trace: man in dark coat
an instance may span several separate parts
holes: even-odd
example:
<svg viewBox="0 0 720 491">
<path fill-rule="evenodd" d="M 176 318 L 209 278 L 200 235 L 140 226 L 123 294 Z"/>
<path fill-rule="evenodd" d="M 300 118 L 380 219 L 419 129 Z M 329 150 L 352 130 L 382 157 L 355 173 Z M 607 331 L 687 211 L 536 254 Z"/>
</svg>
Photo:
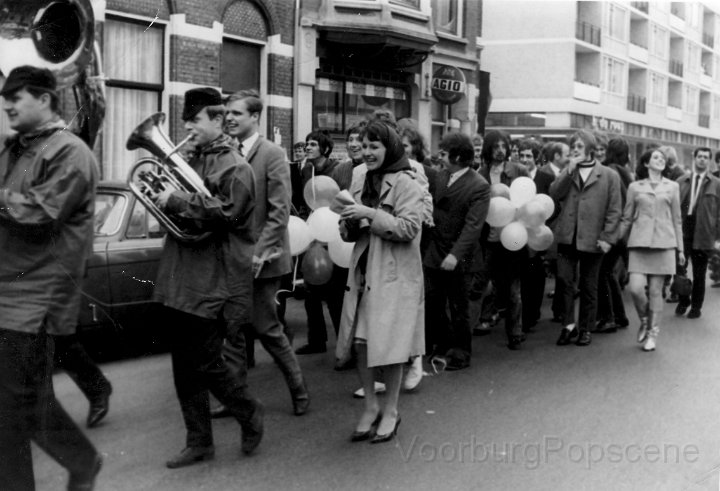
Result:
<svg viewBox="0 0 720 491">
<path fill-rule="evenodd" d="M 251 322 L 252 306 L 252 265 L 255 240 L 253 217 L 255 189 L 253 171 L 236 150 L 230 138 L 223 134 L 225 111 L 220 93 L 211 87 L 187 90 L 182 118 L 196 150 L 188 164 L 202 178 L 205 189 L 189 192 L 167 189 L 155 196 L 156 204 L 175 221 L 188 224 L 200 233 L 210 232 L 208 237 L 196 242 L 183 242 L 168 234 L 166 239 L 155 284 L 154 299 L 165 306 L 167 324 L 172 326 L 171 349 L 174 380 L 187 431 L 186 448 L 166 463 L 168 468 L 178 468 L 213 458 L 214 452 L 208 390 L 227 407 L 242 427 L 242 451 L 248 455 L 258 446 L 263 434 L 263 406 L 248 394 L 244 366 L 239 374 L 231 372 L 222 357 L 222 342 L 224 337 L 235 333 L 234 338 L 241 336 L 243 326 Z"/>
<path fill-rule="evenodd" d="M 708 171 L 712 153 L 708 147 L 695 148 L 692 173 L 681 177 L 677 181 L 680 187 L 681 211 L 684 246 L 687 256 L 692 263 L 693 283 L 691 295 L 680 297 L 676 310 L 676 315 L 684 315 L 689 306 L 688 319 L 700 318 L 705 294 L 705 286 L 708 261 L 711 253 L 720 239 L 720 180 Z M 680 269 L 680 274 L 685 274 L 687 269 L 687 264 Z"/>
<path fill-rule="evenodd" d="M 34 490 L 31 439 L 70 472 L 69 490 L 92 489 L 102 462 L 100 455 L 67 414 L 54 396 L 52 384 L 53 354 L 53 337 L 69 335 L 74 332 L 81 301 L 80 285 L 92 247 L 97 164 L 91 150 L 78 138 L 67 130 L 67 125 L 58 115 L 59 101 L 56 91 L 56 79 L 48 69 L 23 66 L 11 70 L 0 93 L 10 126 L 17 134 L 0 137 L 0 283 L 0 490 Z"/>
<path fill-rule="evenodd" d="M 495 288 L 495 305 L 499 311 L 503 312 L 509 349 L 518 350 L 523 342 L 521 282 L 522 275 L 527 266 L 528 252 L 526 247 L 516 251 L 509 251 L 500 243 L 500 229 L 486 225 L 486 231 L 483 235 L 484 259 L 489 273 L 489 277 Z M 503 132 L 494 130 L 487 133 L 484 140 L 483 157 L 484 165 L 480 173 L 491 185 L 498 184 L 511 185 L 514 180 L 520 177 L 528 177 L 529 173 L 523 165 L 507 160 L 511 146 L 509 135 Z"/>
<path fill-rule="evenodd" d="M 435 227 L 430 229 L 430 237 L 424 255 L 426 289 L 425 298 L 426 325 L 429 346 L 432 352 L 446 362 L 448 371 L 466 368 L 470 365 L 472 335 L 469 319 L 468 294 L 475 274 L 483 264 L 479 240 L 489 207 L 489 185 L 485 179 L 470 169 L 473 159 L 473 146 L 468 136 L 460 133 L 452 133 L 445 136 L 440 143 L 440 157 L 444 160 L 446 168 L 438 173 L 433 200 L 434 208 L 433 216 Z M 451 315 L 449 322 L 445 313 L 448 303 Z"/>
<path fill-rule="evenodd" d="M 530 332 L 537 323 L 541 316 L 541 309 L 544 296 L 545 282 L 546 278 L 544 252 L 529 251 L 527 266 L 524 270 L 521 281 L 522 313 L 522 329 L 524 333 Z M 540 153 L 540 143 L 531 137 L 519 141 L 519 154 L 521 164 L 525 165 L 530 177 L 535 182 L 537 193 L 547 194 L 551 183 L 555 177 L 551 170 L 538 167 L 537 163 Z"/>
<path fill-rule="evenodd" d="M 558 246 L 558 289 L 564 296 L 563 305 L 565 312 L 563 319 L 564 326 L 557 341 L 557 345 L 567 345 L 577 337 L 576 345 L 585 346 L 591 343 L 591 330 L 595 328 L 597 312 L 599 275 L 603 254 L 608 252 L 617 239 L 617 230 L 622 212 L 620 178 L 616 172 L 598 163 L 594 158 L 595 138 L 589 131 L 581 130 L 570 137 L 571 161 L 551 186 L 550 195 L 560 206 L 560 213 L 553 225 L 556 242 Z M 579 317 L 576 325 L 574 296 L 576 275 L 580 298 Z"/>
</svg>

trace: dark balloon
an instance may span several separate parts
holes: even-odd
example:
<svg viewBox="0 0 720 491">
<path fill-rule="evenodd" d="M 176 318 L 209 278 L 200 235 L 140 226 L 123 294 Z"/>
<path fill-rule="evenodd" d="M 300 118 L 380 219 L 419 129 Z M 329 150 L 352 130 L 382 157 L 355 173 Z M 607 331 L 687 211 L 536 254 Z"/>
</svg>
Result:
<svg viewBox="0 0 720 491">
<path fill-rule="evenodd" d="M 318 242 L 314 242 L 307 251 L 303 258 L 301 268 L 303 275 L 304 281 L 312 285 L 323 285 L 329 281 L 333 270 L 334 265 L 326 248 Z"/>
</svg>

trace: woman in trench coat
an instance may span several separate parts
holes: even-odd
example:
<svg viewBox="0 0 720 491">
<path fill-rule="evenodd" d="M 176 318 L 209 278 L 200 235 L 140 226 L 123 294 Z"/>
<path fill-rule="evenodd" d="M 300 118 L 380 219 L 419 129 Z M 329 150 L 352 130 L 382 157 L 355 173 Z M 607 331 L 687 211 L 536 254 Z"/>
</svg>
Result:
<svg viewBox="0 0 720 491">
<path fill-rule="evenodd" d="M 354 243 L 336 353 L 340 361 L 348 359 L 355 350 L 359 375 L 365 392 L 365 409 L 351 437 L 352 441 L 370 440 L 373 444 L 388 441 L 396 434 L 400 419 L 397 408 L 403 365 L 410 357 L 424 355 L 424 291 L 420 244 L 423 207 L 423 190 L 415 178 L 396 130 L 385 122 L 373 121 L 362 130 L 363 154 L 368 170 L 366 174 L 353 180 L 350 191 L 356 203 L 345 207 L 341 213 L 341 233 L 344 240 Z M 382 409 L 373 389 L 376 368 L 382 367 L 387 388 L 385 403 Z"/>
</svg>

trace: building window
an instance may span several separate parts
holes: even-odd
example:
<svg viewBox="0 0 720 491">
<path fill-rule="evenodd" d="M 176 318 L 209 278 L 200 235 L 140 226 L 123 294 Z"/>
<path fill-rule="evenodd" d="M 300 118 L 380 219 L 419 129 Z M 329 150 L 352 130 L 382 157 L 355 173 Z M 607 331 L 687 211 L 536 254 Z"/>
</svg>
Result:
<svg viewBox="0 0 720 491">
<path fill-rule="evenodd" d="M 666 105 L 666 97 L 667 79 L 663 76 L 653 72 L 651 72 L 650 77 L 650 102 L 654 104 L 662 105 Z"/>
<path fill-rule="evenodd" d="M 108 78 L 106 85 L 106 114 L 103 135 L 103 158 L 105 165 L 103 171 L 103 179 L 125 179 L 131 166 L 138 157 L 147 153 L 141 150 L 130 152 L 125 149 L 126 140 L 138 124 L 151 114 L 160 110 L 163 85 L 163 51 L 164 27 L 158 23 L 138 22 L 115 18 L 108 18 L 105 23 L 104 32 L 104 47 L 105 73 Z"/>
<path fill-rule="evenodd" d="M 222 45 L 221 86 L 224 93 L 232 93 L 246 89 L 255 89 L 260 93 L 261 58 L 263 45 L 247 43 L 225 38 Z"/>
<path fill-rule="evenodd" d="M 684 93 L 685 93 L 685 112 L 692 114 L 698 114 L 698 109 L 699 89 L 686 85 Z"/>
<path fill-rule="evenodd" d="M 346 80 L 340 80 L 318 77 L 316 81 L 313 104 L 313 127 L 326 130 L 332 133 L 343 135 L 351 127 L 358 124 L 374 111 L 378 109 L 386 109 L 390 111 L 399 119 L 410 115 L 410 109 L 407 88 L 403 87 L 396 87 L 374 83 Z"/>
<path fill-rule="evenodd" d="M 666 59 L 668 55 L 668 31 L 656 24 L 653 24 L 652 31 L 652 41 L 651 39 L 652 53 L 653 55 L 659 58 Z"/>
<path fill-rule="evenodd" d="M 463 12 L 463 4 L 461 0 L 433 0 L 432 5 L 432 9 L 435 26 L 436 31 L 456 36 L 463 36 L 462 18 Z"/>
<path fill-rule="evenodd" d="M 420 0 L 390 0 L 390 4 L 398 5 L 418 10 L 420 9 Z"/>
<path fill-rule="evenodd" d="M 605 72 L 603 80 L 604 80 L 604 90 L 610 93 L 619 94 L 624 94 L 625 75 L 627 71 L 625 63 L 610 57 L 605 57 Z"/>
<path fill-rule="evenodd" d="M 608 25 L 608 32 L 611 37 L 623 41 L 627 41 L 627 10 L 614 4 L 609 4 Z"/>
</svg>

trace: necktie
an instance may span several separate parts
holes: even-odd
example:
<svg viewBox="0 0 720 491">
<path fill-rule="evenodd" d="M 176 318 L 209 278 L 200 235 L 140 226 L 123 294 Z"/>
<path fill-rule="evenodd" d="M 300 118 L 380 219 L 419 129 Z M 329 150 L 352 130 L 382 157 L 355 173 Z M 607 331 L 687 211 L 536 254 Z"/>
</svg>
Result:
<svg viewBox="0 0 720 491">
<path fill-rule="evenodd" d="M 241 156 L 241 157 L 245 157 L 244 148 L 245 147 L 241 144 L 238 149 Z"/>
<path fill-rule="evenodd" d="M 694 184 L 691 195 L 692 193 L 691 201 L 689 209 L 688 214 L 693 215 L 696 207 L 699 195 L 700 189 L 699 189 L 701 181 L 701 175 L 697 174 L 694 177 Z"/>
</svg>

